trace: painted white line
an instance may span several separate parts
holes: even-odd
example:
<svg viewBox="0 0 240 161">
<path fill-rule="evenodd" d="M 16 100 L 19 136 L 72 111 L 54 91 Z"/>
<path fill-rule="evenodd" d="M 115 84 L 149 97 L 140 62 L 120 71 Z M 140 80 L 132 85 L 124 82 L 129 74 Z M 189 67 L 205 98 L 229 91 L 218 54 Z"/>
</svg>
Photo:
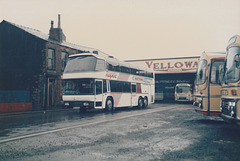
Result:
<svg viewBox="0 0 240 161">
<path fill-rule="evenodd" d="M 177 107 L 165 107 L 167 108 L 163 108 L 157 109 L 144 111 L 140 113 L 124 116 L 112 119 L 107 120 L 103 120 L 89 123 L 82 124 L 68 127 L 56 129 L 48 131 L 42 132 L 20 136 L 11 138 L 2 140 L 0 140 L 0 143 L 4 143 L 18 140 L 28 138 L 37 136 L 44 135 L 48 134 L 62 131 L 67 130 L 73 129 L 76 128 L 89 126 L 103 123 L 108 122 L 116 121 L 119 120 L 131 117 L 133 117 L 148 114 L 156 112 L 163 111 L 175 108 Z"/>
</svg>

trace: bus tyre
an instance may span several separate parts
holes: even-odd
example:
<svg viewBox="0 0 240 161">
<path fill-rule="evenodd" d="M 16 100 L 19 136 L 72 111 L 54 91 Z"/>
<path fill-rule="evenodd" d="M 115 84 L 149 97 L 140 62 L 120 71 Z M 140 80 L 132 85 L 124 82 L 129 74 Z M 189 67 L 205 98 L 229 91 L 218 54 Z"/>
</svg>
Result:
<svg viewBox="0 0 240 161">
<path fill-rule="evenodd" d="M 147 97 L 144 97 L 143 103 L 143 107 L 146 108 L 148 107 L 148 101 Z"/>
<path fill-rule="evenodd" d="M 114 108 L 113 101 L 109 96 L 106 101 L 105 110 L 106 111 L 114 111 Z"/>
<path fill-rule="evenodd" d="M 143 101 L 142 97 L 139 97 L 138 102 L 138 107 L 139 109 L 143 108 L 144 104 L 143 106 Z"/>
</svg>

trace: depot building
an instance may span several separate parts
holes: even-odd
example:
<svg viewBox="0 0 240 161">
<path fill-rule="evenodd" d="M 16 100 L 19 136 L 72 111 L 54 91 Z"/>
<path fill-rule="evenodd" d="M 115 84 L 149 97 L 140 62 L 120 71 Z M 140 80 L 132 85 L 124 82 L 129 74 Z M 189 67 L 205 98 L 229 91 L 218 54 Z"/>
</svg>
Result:
<svg viewBox="0 0 240 161">
<path fill-rule="evenodd" d="M 195 57 L 187 57 L 169 58 L 155 59 L 133 60 L 127 60 L 126 62 L 137 64 L 139 65 L 144 66 L 153 70 L 155 75 L 155 101 L 159 101 L 174 100 L 174 96 L 175 88 L 176 84 L 181 83 L 188 83 L 194 85 L 195 75 L 197 70 L 199 58 L 201 57 L 197 56 Z"/>
</svg>

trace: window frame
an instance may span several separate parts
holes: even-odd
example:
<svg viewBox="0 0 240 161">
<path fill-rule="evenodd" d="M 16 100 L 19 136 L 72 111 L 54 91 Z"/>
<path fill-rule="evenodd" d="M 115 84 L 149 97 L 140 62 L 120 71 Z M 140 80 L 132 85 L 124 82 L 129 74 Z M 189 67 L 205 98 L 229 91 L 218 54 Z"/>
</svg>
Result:
<svg viewBox="0 0 240 161">
<path fill-rule="evenodd" d="M 56 68 L 56 54 L 55 49 L 51 48 L 48 48 L 47 53 L 47 69 L 50 70 L 55 70 Z M 51 58 L 50 57 L 51 54 Z M 51 53 L 50 52 L 51 50 Z M 52 63 L 49 63 L 50 62 Z"/>
</svg>

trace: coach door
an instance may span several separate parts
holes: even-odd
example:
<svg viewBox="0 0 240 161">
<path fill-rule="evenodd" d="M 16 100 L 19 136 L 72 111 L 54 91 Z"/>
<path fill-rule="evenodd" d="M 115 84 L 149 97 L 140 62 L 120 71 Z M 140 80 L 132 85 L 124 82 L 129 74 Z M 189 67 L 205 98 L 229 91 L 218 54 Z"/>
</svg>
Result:
<svg viewBox="0 0 240 161">
<path fill-rule="evenodd" d="M 137 99 L 136 88 L 136 84 L 134 83 L 132 84 L 131 85 L 131 105 L 133 106 L 137 106 L 138 100 Z"/>
<path fill-rule="evenodd" d="M 95 91 L 95 106 L 102 106 L 103 96 L 103 81 L 101 80 L 96 80 L 95 83 L 95 88 L 96 86 Z"/>
</svg>

